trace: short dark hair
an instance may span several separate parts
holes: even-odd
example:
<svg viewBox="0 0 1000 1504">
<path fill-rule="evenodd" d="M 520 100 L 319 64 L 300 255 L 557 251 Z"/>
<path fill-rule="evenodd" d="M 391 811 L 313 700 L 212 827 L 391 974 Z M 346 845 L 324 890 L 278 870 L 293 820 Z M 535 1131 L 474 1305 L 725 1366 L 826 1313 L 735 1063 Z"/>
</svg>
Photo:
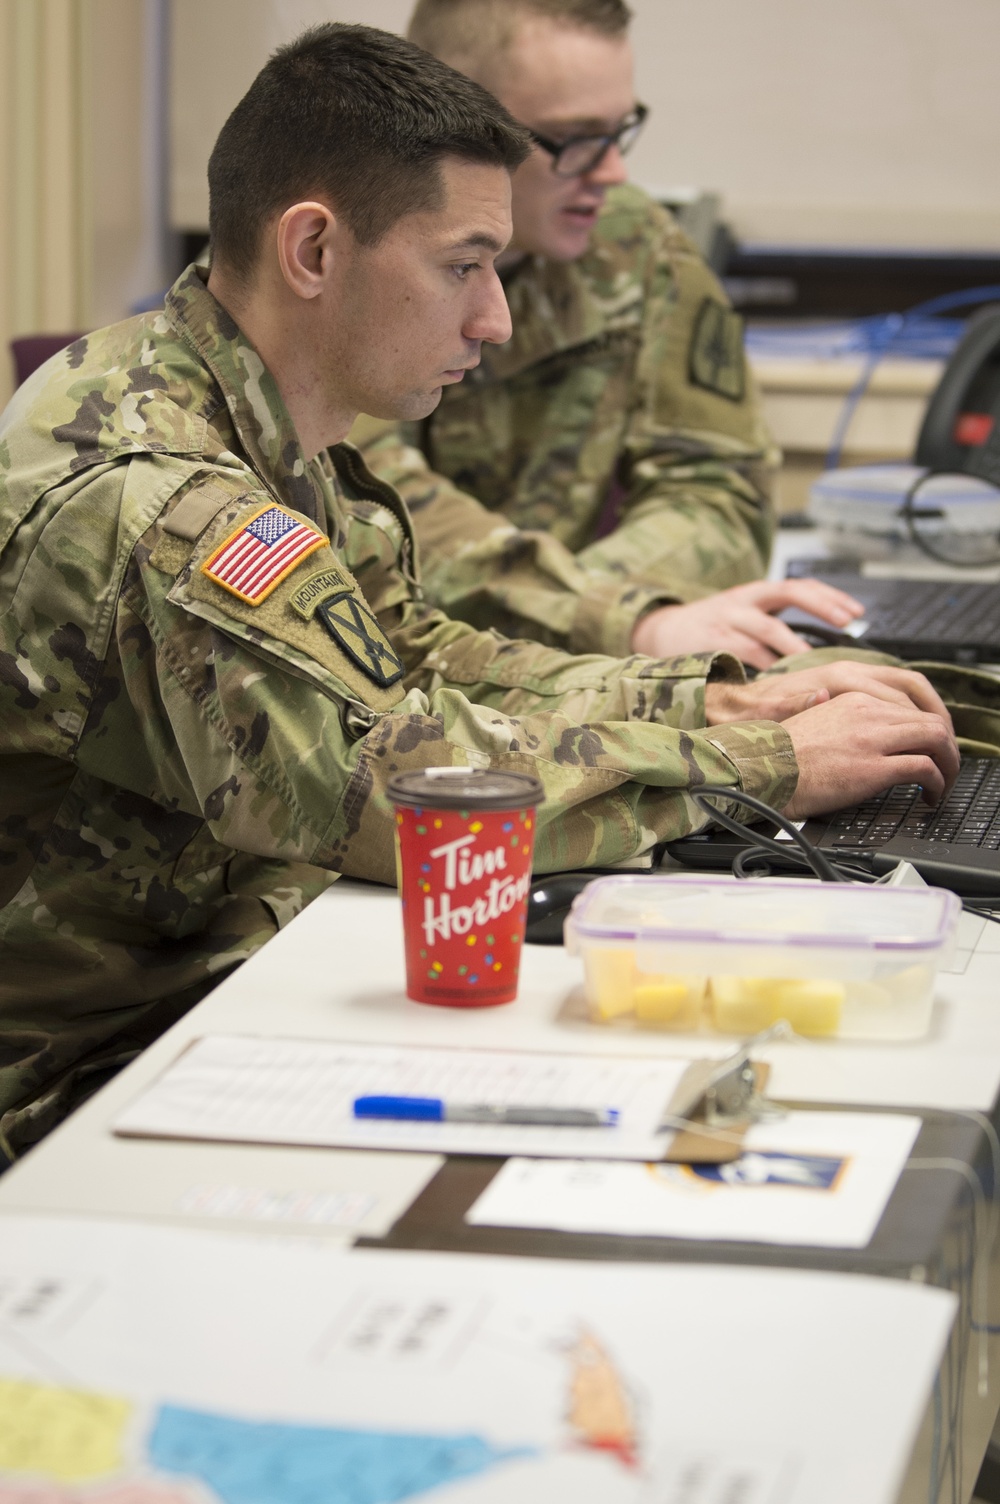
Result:
<svg viewBox="0 0 1000 1504">
<path fill-rule="evenodd" d="M 530 138 L 490 93 L 405 39 L 367 26 L 330 23 L 316 26 L 274 53 L 223 126 L 208 163 L 212 256 L 240 278 L 247 278 L 255 268 L 264 226 L 275 213 L 306 197 L 318 196 L 328 200 L 362 244 L 375 245 L 403 215 L 436 207 L 442 200 L 440 160 L 449 155 L 514 171 L 530 151 Z"/>
<path fill-rule="evenodd" d="M 615 37 L 625 34 L 633 14 L 624 0 L 417 0 L 407 32 L 412 41 L 460 69 L 476 69 L 496 59 L 509 46 L 519 19 L 531 15 Z"/>
</svg>

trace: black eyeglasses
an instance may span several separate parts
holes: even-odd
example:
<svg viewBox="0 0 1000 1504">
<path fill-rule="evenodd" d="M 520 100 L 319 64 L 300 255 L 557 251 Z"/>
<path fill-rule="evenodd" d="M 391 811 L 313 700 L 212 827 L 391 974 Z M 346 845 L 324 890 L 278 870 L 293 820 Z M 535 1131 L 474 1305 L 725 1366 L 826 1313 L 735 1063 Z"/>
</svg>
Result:
<svg viewBox="0 0 1000 1504">
<path fill-rule="evenodd" d="M 558 142 L 529 129 L 532 141 L 553 156 L 552 170 L 559 176 L 570 177 L 583 175 L 595 169 L 612 147 L 616 145 L 623 155 L 629 151 L 642 129 L 649 112 L 648 107 L 639 103 L 615 132 L 599 135 L 585 135 L 573 137 L 563 142 Z"/>
</svg>

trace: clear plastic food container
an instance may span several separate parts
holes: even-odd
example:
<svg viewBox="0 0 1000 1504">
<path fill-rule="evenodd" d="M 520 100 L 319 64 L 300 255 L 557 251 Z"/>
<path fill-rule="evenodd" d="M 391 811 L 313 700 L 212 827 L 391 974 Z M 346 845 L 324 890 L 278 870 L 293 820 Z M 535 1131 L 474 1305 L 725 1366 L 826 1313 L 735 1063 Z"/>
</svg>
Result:
<svg viewBox="0 0 1000 1504">
<path fill-rule="evenodd" d="M 615 876 L 595 879 L 575 901 L 565 925 L 566 949 L 583 960 L 590 1017 L 601 1023 L 620 1022 L 684 1031 L 711 1030 L 743 1036 L 755 1033 L 783 1019 L 800 1035 L 893 1040 L 921 1038 L 929 1029 L 936 972 L 951 954 L 961 905 L 955 894 L 936 888 L 899 888 L 775 879 L 741 881 L 728 876 Z"/>
</svg>

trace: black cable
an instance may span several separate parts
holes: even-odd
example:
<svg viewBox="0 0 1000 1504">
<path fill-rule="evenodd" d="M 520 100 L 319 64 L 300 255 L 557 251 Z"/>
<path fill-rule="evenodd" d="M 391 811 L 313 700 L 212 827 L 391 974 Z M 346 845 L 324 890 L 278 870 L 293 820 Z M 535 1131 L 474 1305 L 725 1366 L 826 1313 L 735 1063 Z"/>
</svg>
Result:
<svg viewBox="0 0 1000 1504">
<path fill-rule="evenodd" d="M 849 861 L 833 861 L 807 839 L 793 822 L 763 801 L 732 787 L 706 785 L 690 793 L 696 804 L 718 824 L 749 844 L 736 855 L 732 864 L 732 875 L 743 880 L 770 875 L 767 858 L 777 854 L 785 864 L 810 872 L 821 880 L 844 883 L 859 882 L 875 884 L 878 880 L 873 873 Z M 794 844 L 779 841 L 753 830 L 708 802 L 714 798 L 733 800 L 744 805 L 784 830 Z M 1000 899 L 998 895 L 960 900 L 964 911 L 991 922 L 1000 924 Z M 747 870 L 748 863 L 764 862 L 763 869 L 756 873 Z"/>
<path fill-rule="evenodd" d="M 804 837 L 796 825 L 770 806 L 745 792 L 731 787 L 706 785 L 690 791 L 693 799 L 700 808 L 726 829 L 745 840 L 752 836 L 754 850 L 779 855 L 785 860 L 789 854 L 787 846 L 770 837 L 749 832 L 746 826 L 706 801 L 712 798 L 734 800 L 776 824 L 785 832 L 800 850 L 807 866 L 820 880 L 830 882 L 843 882 L 852 880 L 841 874 L 822 852 Z"/>
<path fill-rule="evenodd" d="M 1000 551 L 992 558 L 955 559 L 934 547 L 919 531 L 916 524 L 919 517 L 941 517 L 945 515 L 940 509 L 918 510 L 914 505 L 916 495 L 926 482 L 940 475 L 958 473 L 946 471 L 928 470 L 914 481 L 907 491 L 900 514 L 904 521 L 911 541 L 927 556 L 937 562 L 956 568 L 980 568 L 1000 563 Z M 995 488 L 999 498 L 1000 488 Z"/>
<path fill-rule="evenodd" d="M 750 845 L 738 852 L 732 863 L 733 876 L 743 880 L 773 875 L 774 869 L 771 860 L 771 852 L 762 845 Z M 869 869 L 849 861 L 828 859 L 835 872 L 840 874 L 839 881 L 871 883 L 876 881 L 874 873 Z M 795 873 L 806 872 L 816 875 L 813 866 L 791 842 L 778 842 L 781 849 L 782 868 L 793 868 Z M 753 839 L 755 833 L 750 829 L 743 827 L 745 839 Z"/>
</svg>

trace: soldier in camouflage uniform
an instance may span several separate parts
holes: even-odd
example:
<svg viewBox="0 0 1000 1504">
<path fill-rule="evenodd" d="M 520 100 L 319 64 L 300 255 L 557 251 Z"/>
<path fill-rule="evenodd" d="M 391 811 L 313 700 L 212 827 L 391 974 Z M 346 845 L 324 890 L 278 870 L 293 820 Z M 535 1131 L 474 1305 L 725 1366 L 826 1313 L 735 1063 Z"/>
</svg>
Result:
<svg viewBox="0 0 1000 1504">
<path fill-rule="evenodd" d="M 355 434 L 371 467 L 400 491 L 413 514 L 429 596 L 452 616 L 579 652 L 677 651 L 725 646 L 759 668 L 805 645 L 764 613 L 787 603 L 800 587 L 756 587 L 715 603 L 714 616 L 653 609 L 759 579 L 766 571 L 773 531 L 769 484 L 778 457 L 764 426 L 742 343 L 742 326 L 714 275 L 670 215 L 636 187 L 626 186 L 622 155 L 637 128 L 623 0 L 419 0 L 411 25 L 410 38 L 491 89 L 520 121 L 538 131 L 535 151 L 514 179 L 514 243 L 503 273 L 515 331 L 509 344 L 485 353 L 480 367 L 422 423 L 391 431 L 363 421 Z M 853 602 L 803 585 L 810 608 L 841 626 L 855 613 Z M 585 120 L 605 120 L 612 135 L 583 137 Z M 728 611 L 737 611 L 736 632 L 726 631 Z"/>
<path fill-rule="evenodd" d="M 719 329 L 711 320 L 735 319 L 710 271 L 668 214 L 632 185 L 610 192 L 584 257 L 569 264 L 537 257 L 522 262 L 504 279 L 513 321 L 513 340 L 491 351 L 461 387 L 451 388 L 429 420 L 387 433 L 358 427 L 366 460 L 407 500 L 421 544 L 426 589 L 449 614 L 584 651 L 626 652 L 639 614 L 660 602 L 685 600 L 758 578 L 766 572 L 774 527 L 768 485 L 773 459 L 735 323 L 727 325 L 729 363 L 704 355 L 704 386 L 688 370 L 697 330 Z M 561 551 L 545 547 L 550 539 L 562 545 L 585 576 L 577 601 L 560 599 Z M 536 570 L 555 588 L 555 621 L 548 600 L 532 590 Z M 717 374 L 734 395 L 708 387 Z M 522 560 L 533 571 L 522 583 Z"/>
<path fill-rule="evenodd" d="M 135 1053 L 344 872 L 393 881 L 393 827 L 384 784 L 397 769 L 468 764 L 534 772 L 545 786 L 536 847 L 541 870 L 615 861 L 701 823 L 687 789 L 709 780 L 802 811 L 914 776 L 936 792 L 953 771 L 954 750 L 944 711 L 924 681 L 894 670 L 823 670 L 745 685 L 736 659 L 708 654 L 665 661 L 576 657 L 454 623 L 423 602 L 407 509 L 342 439 L 361 403 L 406 417 L 433 402 L 482 340 L 507 338 L 510 324 L 492 262 L 509 233 L 509 170 L 523 155 L 523 135 L 489 96 L 399 39 L 361 27 L 329 26 L 277 53 L 224 128 L 210 165 L 216 257 L 210 277 L 191 267 L 170 290 L 165 308 L 82 339 L 48 363 L 20 390 L 0 422 L 0 655 L 2 806 L 0 813 L 0 1145 L 11 1155 L 34 1142 L 109 1071 Z M 363 128 L 343 123 L 359 76 L 370 115 Z M 352 200 L 376 175 L 386 197 L 373 225 L 373 196 Z M 288 159 L 276 165 L 261 143 L 287 142 Z M 444 120 L 427 95 L 448 97 Z"/>
</svg>

